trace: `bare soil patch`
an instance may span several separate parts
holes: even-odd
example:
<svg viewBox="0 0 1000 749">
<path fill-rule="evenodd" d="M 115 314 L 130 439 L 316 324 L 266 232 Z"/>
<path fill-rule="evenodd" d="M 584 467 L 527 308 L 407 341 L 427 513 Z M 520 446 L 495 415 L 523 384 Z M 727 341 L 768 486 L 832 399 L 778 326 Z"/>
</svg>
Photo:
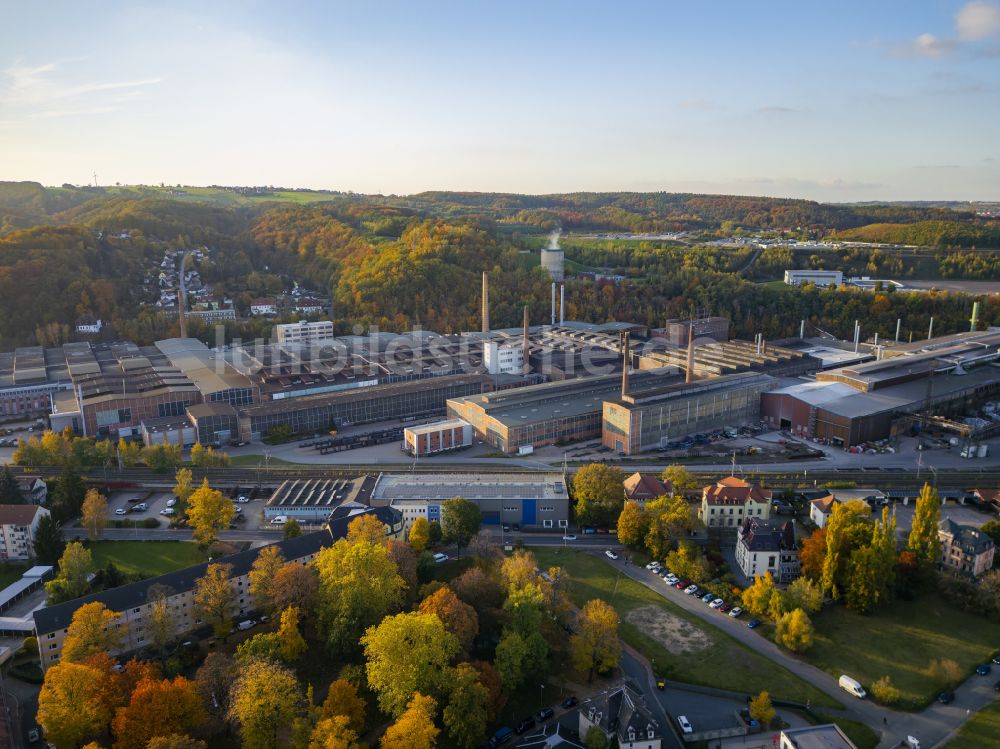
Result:
<svg viewBox="0 0 1000 749">
<path fill-rule="evenodd" d="M 636 608 L 628 612 L 626 616 L 627 621 L 644 633 L 656 640 L 671 652 L 681 654 L 698 652 L 706 649 L 712 645 L 711 639 L 704 631 L 688 621 L 668 612 L 657 606 L 650 605 Z"/>
</svg>

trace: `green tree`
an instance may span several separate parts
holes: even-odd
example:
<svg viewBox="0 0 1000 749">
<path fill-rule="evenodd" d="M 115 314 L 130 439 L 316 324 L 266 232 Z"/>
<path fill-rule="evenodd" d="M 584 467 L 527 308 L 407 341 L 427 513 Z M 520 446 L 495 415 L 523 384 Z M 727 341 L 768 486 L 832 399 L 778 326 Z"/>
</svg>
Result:
<svg viewBox="0 0 1000 749">
<path fill-rule="evenodd" d="M 293 518 L 289 518 L 283 527 L 283 539 L 287 540 L 301 536 L 302 532 L 301 526 L 297 519 Z"/>
<path fill-rule="evenodd" d="M 469 663 L 461 663 L 455 670 L 448 702 L 443 712 L 443 723 L 449 735 L 461 749 L 472 749 L 479 744 L 485 735 L 488 721 L 490 692 L 480 681 L 480 672 Z"/>
<path fill-rule="evenodd" d="M 59 571 L 56 577 L 44 585 L 50 602 L 56 603 L 77 598 L 85 594 L 90 587 L 89 576 L 94 570 L 91 552 L 80 543 L 74 541 L 66 545 L 65 550 L 59 561 Z"/>
<path fill-rule="evenodd" d="M 54 488 L 50 492 L 49 507 L 56 520 L 63 522 L 79 516 L 86 491 L 86 487 L 77 469 L 68 463 L 54 483 Z"/>
<path fill-rule="evenodd" d="M 196 581 L 193 599 L 195 609 L 201 617 L 212 624 L 217 637 L 225 638 L 230 633 L 235 599 L 235 592 L 231 583 L 232 565 L 227 563 L 216 563 L 208 565 L 204 575 Z"/>
<path fill-rule="evenodd" d="M 700 548 L 686 541 L 681 541 L 676 550 L 669 552 L 666 556 L 668 567 L 678 576 L 689 579 L 696 583 L 701 583 L 709 579 L 710 569 L 708 562 L 703 555 Z"/>
<path fill-rule="evenodd" d="M 331 646 L 345 651 L 357 644 L 359 635 L 400 605 L 405 585 L 385 544 L 373 544 L 364 540 L 353 542 L 342 539 L 318 553 L 313 563 L 318 573 L 319 586 L 317 606 L 321 628 Z"/>
<path fill-rule="evenodd" d="M 811 614 L 816 613 L 822 608 L 823 599 L 822 592 L 818 584 L 805 577 L 798 577 L 787 587 L 786 594 L 787 604 L 790 609 L 800 608 Z"/>
<path fill-rule="evenodd" d="M 644 540 L 647 526 L 645 515 L 637 502 L 633 501 L 626 501 L 617 521 L 617 535 L 619 542 L 629 546 L 636 546 Z"/>
<path fill-rule="evenodd" d="M 699 488 L 697 479 L 685 466 L 676 464 L 667 467 L 663 472 L 661 477 L 663 482 L 666 484 L 673 494 L 685 496 Z"/>
<path fill-rule="evenodd" d="M 410 528 L 408 540 L 414 551 L 419 554 L 426 550 L 430 542 L 430 536 L 429 523 L 426 517 L 418 516 L 413 522 Z"/>
<path fill-rule="evenodd" d="M 444 540 L 456 544 L 459 558 L 462 547 L 467 546 L 473 537 L 478 533 L 482 520 L 481 512 L 476 504 L 463 498 L 454 498 L 443 502 L 441 524 Z"/>
<path fill-rule="evenodd" d="M 801 609 L 796 609 L 785 614 L 778 620 L 775 635 L 775 641 L 779 644 L 794 652 L 803 652 L 812 646 L 814 637 L 812 624 L 806 612 Z"/>
<path fill-rule="evenodd" d="M 588 730 L 584 737 L 584 744 L 587 749 L 608 749 L 609 744 L 607 736 L 601 729 L 596 726 L 591 726 Z"/>
<path fill-rule="evenodd" d="M 3 465 L 0 469 L 0 504 L 24 504 L 25 500 L 17 481 L 10 469 L 8 465 Z"/>
<path fill-rule="evenodd" d="M 377 694 L 380 708 L 389 715 L 400 716 L 415 693 L 445 695 L 452 681 L 454 673 L 450 665 L 452 657 L 458 653 L 459 645 L 457 638 L 446 630 L 440 619 L 434 614 L 410 612 L 386 617 L 376 626 L 369 628 L 361 640 L 365 653 L 368 682 L 372 690 Z"/>
<path fill-rule="evenodd" d="M 171 591 L 163 585 L 154 585 L 150 589 L 147 597 L 149 601 L 149 610 L 146 620 L 146 630 L 153 647 L 160 653 L 161 657 L 166 653 L 167 647 L 175 637 L 176 623 L 168 601 Z"/>
<path fill-rule="evenodd" d="M 773 578 L 768 572 L 754 578 L 754 583 L 742 592 L 742 607 L 755 616 L 762 616 L 767 613 L 772 598 L 777 589 Z"/>
<path fill-rule="evenodd" d="M 827 548 L 821 576 L 821 586 L 825 594 L 835 599 L 839 598 L 849 573 L 849 562 L 852 551 L 868 541 L 871 531 L 868 519 L 870 512 L 869 506 L 861 500 L 834 504 L 832 512 L 825 525 Z"/>
<path fill-rule="evenodd" d="M 64 553 L 66 545 L 60 524 L 48 513 L 43 513 L 39 520 L 33 543 L 33 549 L 36 561 L 42 565 L 55 565 Z"/>
<path fill-rule="evenodd" d="M 439 521 L 435 520 L 430 522 L 428 527 L 429 545 L 434 546 L 440 544 L 443 538 L 443 532 Z"/>
<path fill-rule="evenodd" d="M 187 519 L 193 530 L 193 538 L 204 548 L 211 546 L 218 538 L 218 534 L 220 530 L 227 527 L 236 513 L 235 505 L 219 491 L 211 489 L 206 478 L 200 487 L 192 493 L 189 499 L 186 513 Z"/>
<path fill-rule="evenodd" d="M 587 673 L 588 683 L 592 681 L 596 672 L 606 673 L 617 666 L 621 655 L 621 645 L 618 635 L 619 616 L 615 609 L 600 599 L 592 599 L 586 603 L 577 615 L 577 628 L 571 636 L 569 645 L 572 663 L 575 669 L 581 673 Z"/>
<path fill-rule="evenodd" d="M 927 569 L 933 568 L 940 562 L 941 550 L 941 545 L 938 533 L 938 525 L 940 518 L 940 500 L 937 490 L 925 483 L 917 499 L 911 528 L 907 542 L 907 549 L 915 554 L 918 565 Z"/>
<path fill-rule="evenodd" d="M 573 495 L 576 503 L 576 515 L 581 524 L 592 525 L 611 525 L 620 514 L 624 505 L 624 475 L 621 469 L 601 463 L 592 463 L 580 468 L 573 477 L 572 484 Z"/>
</svg>

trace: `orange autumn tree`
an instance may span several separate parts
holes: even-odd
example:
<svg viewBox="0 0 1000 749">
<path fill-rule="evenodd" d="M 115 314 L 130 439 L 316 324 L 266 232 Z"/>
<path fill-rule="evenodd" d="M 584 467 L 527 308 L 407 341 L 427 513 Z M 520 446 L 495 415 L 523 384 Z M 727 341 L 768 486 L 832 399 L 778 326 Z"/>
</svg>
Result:
<svg viewBox="0 0 1000 749">
<path fill-rule="evenodd" d="M 186 734 L 202 725 L 208 718 L 193 682 L 180 675 L 171 680 L 167 679 L 144 678 L 136 686 L 126 707 L 119 708 L 111 726 L 116 739 L 113 749 L 144 749 L 152 738 L 174 734 Z"/>
</svg>

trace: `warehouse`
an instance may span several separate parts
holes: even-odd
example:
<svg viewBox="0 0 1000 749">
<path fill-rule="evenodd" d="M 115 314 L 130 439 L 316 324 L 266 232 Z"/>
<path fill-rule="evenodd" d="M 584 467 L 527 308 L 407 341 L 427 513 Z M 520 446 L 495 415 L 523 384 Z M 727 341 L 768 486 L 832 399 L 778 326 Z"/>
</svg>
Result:
<svg viewBox="0 0 1000 749">
<path fill-rule="evenodd" d="M 482 373 L 436 377 L 384 385 L 377 385 L 358 391 L 349 391 L 271 401 L 243 408 L 240 412 L 240 441 L 258 441 L 275 427 L 285 426 L 294 434 L 313 434 L 348 425 L 445 413 L 446 400 L 453 398 L 487 392 L 493 388 L 493 378 Z"/>
<path fill-rule="evenodd" d="M 471 446 L 473 442 L 473 431 L 470 425 L 459 419 L 452 419 L 414 427 L 409 427 L 404 430 L 404 445 L 408 453 L 417 457 Z"/>
<path fill-rule="evenodd" d="M 476 503 L 482 514 L 483 523 L 487 525 L 517 525 L 526 529 L 562 529 L 568 527 L 569 511 L 569 497 L 565 480 L 562 474 L 533 473 L 496 475 L 464 474 L 380 475 L 371 494 L 371 504 L 376 507 L 388 505 L 400 511 L 407 529 L 417 517 L 424 517 L 431 521 L 440 521 L 443 503 L 450 498 L 461 497 Z"/>
<path fill-rule="evenodd" d="M 478 438 L 507 453 L 514 453 L 522 446 L 542 447 L 593 438 L 600 435 L 603 403 L 620 392 L 621 376 L 612 374 L 582 379 L 574 379 L 448 400 L 448 415 L 471 424 Z M 681 382 L 680 375 L 659 370 L 631 374 L 632 381 L 637 388 L 671 381 Z"/>
<path fill-rule="evenodd" d="M 364 476 L 357 479 L 327 479 L 285 480 L 265 503 L 264 514 L 267 521 L 279 516 L 292 518 L 305 523 L 320 523 L 326 521 L 336 508 L 346 503 L 367 505 L 376 482 L 375 476 Z"/>
<path fill-rule="evenodd" d="M 603 402 L 602 421 L 602 444 L 620 454 L 630 455 L 663 446 L 669 441 L 683 436 L 728 426 L 738 426 L 758 420 L 761 395 L 775 386 L 775 380 L 768 375 L 746 372 L 687 383 L 680 381 L 645 388 L 635 375 L 631 380 L 632 385 L 626 395 L 617 394 Z"/>
</svg>

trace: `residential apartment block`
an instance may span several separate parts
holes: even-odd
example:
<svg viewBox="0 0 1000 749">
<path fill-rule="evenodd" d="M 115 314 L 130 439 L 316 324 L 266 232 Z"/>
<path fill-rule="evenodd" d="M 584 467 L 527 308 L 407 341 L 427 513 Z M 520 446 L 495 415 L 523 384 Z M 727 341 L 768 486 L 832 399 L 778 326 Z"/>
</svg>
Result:
<svg viewBox="0 0 1000 749">
<path fill-rule="evenodd" d="M 701 507 L 698 516 L 707 527 L 724 527 L 737 528 L 743 525 L 744 520 L 751 517 L 766 520 L 770 517 L 772 493 L 735 476 L 731 476 L 719 480 L 715 484 L 704 487 Z"/>
<path fill-rule="evenodd" d="M 743 523 L 738 536 L 735 554 L 736 561 L 747 580 L 769 573 L 779 585 L 787 585 L 800 575 L 799 557 L 792 521 L 787 521 L 779 528 L 766 521 L 755 518 L 747 518 Z"/>
<path fill-rule="evenodd" d="M 941 565 L 946 569 L 975 578 L 991 569 L 996 551 L 992 538 L 980 529 L 972 526 L 960 525 L 946 518 L 939 521 L 938 535 L 941 542 Z"/>
<path fill-rule="evenodd" d="M 34 557 L 33 544 L 38 525 L 42 517 L 49 515 L 49 510 L 36 505 L 0 505 L 0 560 L 27 560 Z"/>
</svg>

